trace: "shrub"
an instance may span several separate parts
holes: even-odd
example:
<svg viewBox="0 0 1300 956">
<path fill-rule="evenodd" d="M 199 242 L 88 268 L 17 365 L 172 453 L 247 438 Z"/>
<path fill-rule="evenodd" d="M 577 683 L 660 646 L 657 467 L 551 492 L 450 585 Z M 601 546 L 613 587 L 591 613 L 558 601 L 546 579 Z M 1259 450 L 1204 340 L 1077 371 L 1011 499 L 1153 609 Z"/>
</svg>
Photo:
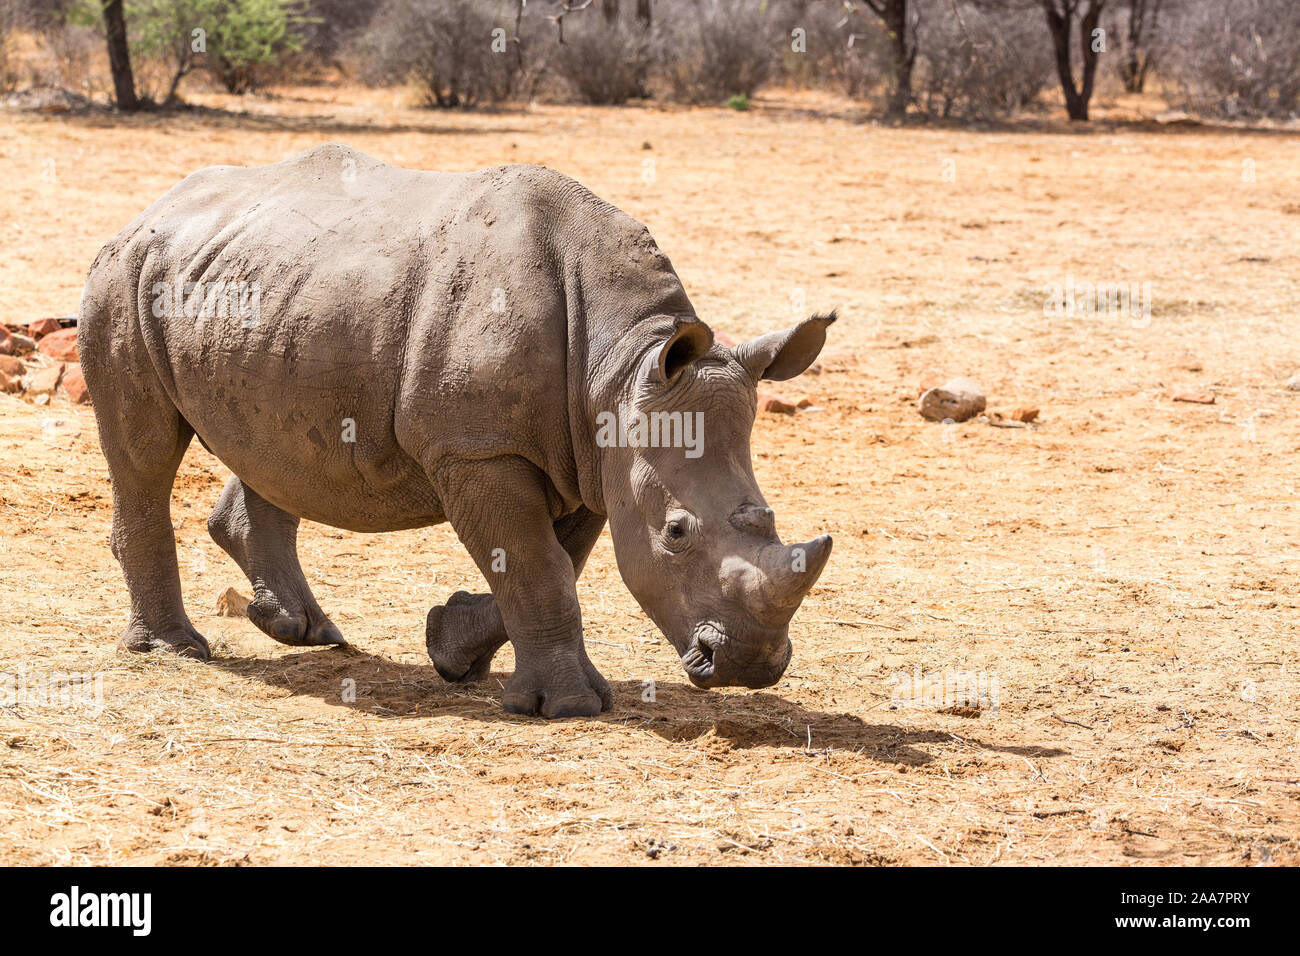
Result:
<svg viewBox="0 0 1300 956">
<path fill-rule="evenodd" d="M 379 83 L 412 82 L 418 87 L 428 105 L 446 108 L 500 102 L 514 93 L 525 72 L 520 51 L 510 40 L 514 31 L 514 4 L 480 0 L 394 0 L 377 17 L 364 42 L 365 75 L 370 81 Z"/>
<path fill-rule="evenodd" d="M 751 97 L 772 72 L 781 38 L 776 35 L 777 24 L 763 4 L 738 0 L 682 0 L 668 20 L 661 19 L 657 43 L 661 71 L 673 99 L 688 103 L 723 102 L 735 94 Z"/>
<path fill-rule="evenodd" d="M 924 6 L 918 36 L 919 54 L 913 89 L 920 111 L 933 116 L 983 120 L 1016 112 L 1035 98 L 1053 79 L 1054 62 L 1050 40 L 1041 18 L 1029 18 L 1014 12 L 985 11 L 967 2 L 953 7 L 949 0 L 932 0 Z"/>
<path fill-rule="evenodd" d="M 0 91 L 6 91 L 14 88 L 18 80 L 18 74 L 16 64 L 11 57 L 11 46 L 14 34 L 18 25 L 18 16 L 15 8 L 8 5 L 0 5 Z"/>
<path fill-rule="evenodd" d="M 789 83 L 802 87 L 825 87 L 841 89 L 851 96 L 861 96 L 879 88 L 885 81 L 888 69 L 887 37 L 874 17 L 850 17 L 841 3 L 822 0 L 789 0 L 777 6 L 775 11 L 779 28 L 782 72 Z M 800 49 L 795 49 L 796 37 L 792 35 L 796 29 L 800 31 L 797 41 Z"/>
<path fill-rule="evenodd" d="M 648 36 L 637 28 L 591 16 L 567 18 L 564 28 L 563 41 L 554 47 L 551 64 L 555 72 L 585 102 L 595 104 L 621 104 L 632 98 L 644 96 L 646 79 L 651 61 L 651 50 Z"/>
<path fill-rule="evenodd" d="M 1182 12 L 1173 29 L 1179 40 L 1163 58 L 1178 89 L 1178 98 L 1184 108 L 1203 114 L 1235 118 L 1289 117 L 1300 113 L 1300 7 L 1291 0 L 1239 0 L 1230 4 L 1201 4 Z"/>
</svg>

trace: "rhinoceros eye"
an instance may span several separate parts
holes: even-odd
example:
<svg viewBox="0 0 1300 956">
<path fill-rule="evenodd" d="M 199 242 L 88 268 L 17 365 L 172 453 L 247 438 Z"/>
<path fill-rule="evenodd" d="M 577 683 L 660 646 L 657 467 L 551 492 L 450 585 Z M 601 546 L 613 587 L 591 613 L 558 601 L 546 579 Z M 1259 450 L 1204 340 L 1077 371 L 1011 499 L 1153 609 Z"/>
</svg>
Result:
<svg viewBox="0 0 1300 956">
<path fill-rule="evenodd" d="M 693 518 L 689 513 L 681 510 L 671 512 L 664 524 L 661 537 L 662 545 L 666 550 L 676 553 L 682 552 L 690 546 L 694 529 Z"/>
</svg>

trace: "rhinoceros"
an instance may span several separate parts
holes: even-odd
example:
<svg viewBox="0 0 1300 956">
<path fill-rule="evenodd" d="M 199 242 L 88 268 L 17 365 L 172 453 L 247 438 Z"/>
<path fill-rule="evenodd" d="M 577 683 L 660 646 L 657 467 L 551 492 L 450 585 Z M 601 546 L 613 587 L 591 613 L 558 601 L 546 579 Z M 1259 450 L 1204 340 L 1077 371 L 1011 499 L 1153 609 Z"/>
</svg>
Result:
<svg viewBox="0 0 1300 956">
<path fill-rule="evenodd" d="M 427 615 L 425 643 L 436 670 L 448 681 L 482 680 L 496 651 L 509 639 L 517 662 L 502 696 L 506 712 L 556 717 L 597 714 L 611 706 L 610 686 L 585 653 L 576 578 L 608 521 L 620 576 L 672 645 L 695 686 L 770 686 L 782 676 L 792 652 L 787 625 L 830 557 L 830 535 L 787 548 L 752 472 L 749 446 L 759 379 L 791 379 L 816 360 L 834 312 L 726 349 L 696 315 L 678 277 L 644 226 L 558 172 L 526 164 L 446 174 L 395 167 L 333 143 L 264 167 L 209 167 L 186 177 L 108 243 L 91 266 L 80 307 L 78 346 L 114 491 L 111 549 L 123 568 L 131 603 L 123 647 L 210 658 L 210 648 L 184 611 L 169 507 L 174 475 L 193 435 L 233 472 L 207 524 L 210 534 L 247 575 L 254 593 L 247 615 L 265 634 L 288 645 L 339 645 L 344 639 L 310 591 L 295 549 L 300 518 L 362 533 L 417 528 L 448 521 L 490 585 L 490 595 L 458 591 Z"/>
</svg>

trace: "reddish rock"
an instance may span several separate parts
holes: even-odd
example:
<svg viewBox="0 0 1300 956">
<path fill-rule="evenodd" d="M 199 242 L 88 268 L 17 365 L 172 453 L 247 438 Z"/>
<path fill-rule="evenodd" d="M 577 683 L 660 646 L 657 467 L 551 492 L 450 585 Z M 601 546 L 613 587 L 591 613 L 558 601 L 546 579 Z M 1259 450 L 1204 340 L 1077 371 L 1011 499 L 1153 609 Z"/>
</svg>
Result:
<svg viewBox="0 0 1300 956">
<path fill-rule="evenodd" d="M 14 344 L 12 334 L 6 327 L 0 325 L 0 355 L 11 355 L 14 351 Z"/>
<path fill-rule="evenodd" d="M 6 354 L 22 355 L 35 351 L 36 347 L 36 341 L 29 336 L 10 330 L 10 338 L 11 346 L 9 350 Z"/>
<path fill-rule="evenodd" d="M 27 327 L 28 334 L 35 339 L 39 340 L 46 335 L 60 330 L 61 326 L 57 318 L 43 318 L 30 323 Z"/>
<path fill-rule="evenodd" d="M 0 393 L 14 393 L 22 391 L 21 374 L 13 374 L 0 367 Z"/>
<path fill-rule="evenodd" d="M 26 371 L 26 366 L 20 358 L 10 355 L 0 355 L 0 370 L 11 376 L 16 376 L 21 377 Z"/>
<path fill-rule="evenodd" d="M 77 345 L 77 328 L 68 328 L 47 334 L 40 341 L 38 345 L 39 351 L 58 361 L 69 362 L 78 362 Z"/>
<path fill-rule="evenodd" d="M 61 379 L 60 386 L 68 398 L 75 404 L 84 404 L 90 401 L 87 387 L 79 363 L 72 363 L 67 366 Z"/>
<path fill-rule="evenodd" d="M 1039 414 L 1038 407 L 1026 406 L 1017 408 L 1011 412 L 1010 417 L 1013 421 L 1028 423 L 1036 420 Z"/>
<path fill-rule="evenodd" d="M 27 394 L 33 397 L 41 395 L 51 395 L 56 391 L 66 365 L 62 362 L 57 362 L 52 365 L 38 370 L 33 376 L 28 386 Z"/>
<path fill-rule="evenodd" d="M 782 397 L 770 392 L 760 392 L 758 396 L 758 406 L 761 411 L 774 413 L 791 414 L 795 413 L 797 406 Z"/>
</svg>

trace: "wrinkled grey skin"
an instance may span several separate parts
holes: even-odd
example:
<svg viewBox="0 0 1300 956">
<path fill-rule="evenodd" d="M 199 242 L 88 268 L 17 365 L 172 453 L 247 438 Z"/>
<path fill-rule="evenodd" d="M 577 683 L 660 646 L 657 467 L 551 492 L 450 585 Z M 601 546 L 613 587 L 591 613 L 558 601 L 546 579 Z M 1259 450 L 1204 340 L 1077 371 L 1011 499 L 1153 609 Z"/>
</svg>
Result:
<svg viewBox="0 0 1300 956">
<path fill-rule="evenodd" d="M 645 228 L 569 179 L 541 167 L 509 166 L 456 175 L 398 169 L 341 146 L 328 144 L 269 167 L 210 167 L 183 180 L 103 248 L 90 271 L 80 311 L 79 349 L 113 483 L 113 545 L 132 599 L 124 647 L 210 657 L 183 606 L 168 502 L 175 472 L 193 435 L 234 472 L 209 521 L 210 533 L 246 573 L 255 591 L 249 617 L 270 636 L 292 646 L 344 642 L 311 593 L 295 552 L 299 518 L 368 533 L 450 522 L 491 586 L 491 595 L 456 594 L 429 613 L 426 644 L 439 673 L 451 681 L 483 678 L 497 649 L 509 638 L 518 662 L 502 696 L 506 711 L 550 716 L 593 715 L 610 706 L 610 686 L 586 657 L 575 579 L 608 519 L 621 576 L 679 653 L 690 679 L 699 686 L 768 686 L 781 677 L 791 654 L 787 624 L 829 557 L 829 535 L 792 549 L 782 545 L 751 469 L 749 443 L 759 378 L 792 378 L 816 359 L 832 315 L 728 349 L 716 344 Z M 680 448 L 601 447 L 597 415 L 630 407 L 704 412 L 704 452 L 693 460 Z M 159 282 L 256 282 L 261 306 L 255 323 L 231 317 L 160 305 Z"/>
</svg>

